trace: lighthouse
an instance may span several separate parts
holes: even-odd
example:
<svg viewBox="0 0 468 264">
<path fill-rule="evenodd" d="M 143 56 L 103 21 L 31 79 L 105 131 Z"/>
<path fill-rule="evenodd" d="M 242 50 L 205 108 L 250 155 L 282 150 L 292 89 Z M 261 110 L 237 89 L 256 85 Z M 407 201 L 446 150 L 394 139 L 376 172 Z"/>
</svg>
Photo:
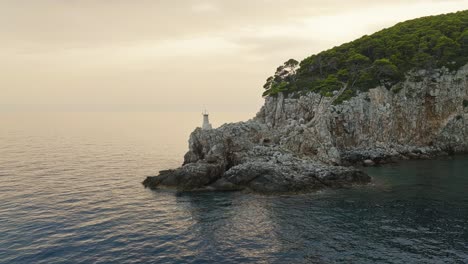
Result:
<svg viewBox="0 0 468 264">
<path fill-rule="evenodd" d="M 202 113 L 203 117 L 203 122 L 202 129 L 204 130 L 208 130 L 212 129 L 212 126 L 209 121 L 209 115 L 207 111 L 206 110 Z"/>
</svg>

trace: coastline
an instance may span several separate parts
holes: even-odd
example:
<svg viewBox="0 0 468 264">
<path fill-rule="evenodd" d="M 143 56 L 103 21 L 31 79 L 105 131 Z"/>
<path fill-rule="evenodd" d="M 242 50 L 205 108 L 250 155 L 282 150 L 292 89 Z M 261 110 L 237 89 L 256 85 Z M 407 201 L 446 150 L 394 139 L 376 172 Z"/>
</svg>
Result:
<svg viewBox="0 0 468 264">
<path fill-rule="evenodd" d="M 468 95 L 468 64 L 455 72 L 448 72 L 445 68 L 430 74 L 423 72 L 417 82 L 409 78 L 399 86 L 398 92 L 383 86 L 371 89 L 339 104 L 333 104 L 340 94 L 329 97 L 310 92 L 303 94 L 282 94 L 266 97 L 264 105 L 253 119 L 243 122 L 225 124 L 215 129 L 195 129 L 189 137 L 189 151 L 185 154 L 183 165 L 177 169 L 161 171 L 159 176 L 148 177 L 143 183 L 148 188 L 171 187 L 186 191 L 203 189 L 216 190 L 248 190 L 261 193 L 285 193 L 304 192 L 326 188 L 340 188 L 358 184 L 366 184 L 371 181 L 370 177 L 354 166 L 361 165 L 369 166 L 409 159 L 428 159 L 468 151 L 468 107 L 466 103 Z"/>
</svg>

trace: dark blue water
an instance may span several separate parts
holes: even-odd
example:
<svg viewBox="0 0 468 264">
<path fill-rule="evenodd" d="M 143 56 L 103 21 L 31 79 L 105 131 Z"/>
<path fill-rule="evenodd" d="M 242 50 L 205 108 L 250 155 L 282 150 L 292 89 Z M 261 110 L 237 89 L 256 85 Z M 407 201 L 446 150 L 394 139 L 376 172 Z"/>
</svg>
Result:
<svg viewBox="0 0 468 264">
<path fill-rule="evenodd" d="M 194 116 L 186 113 L 173 114 L 143 113 L 78 113 L 56 114 L 0 114 L 3 124 L 0 130 L 0 263 L 464 263 L 468 263 L 468 157 L 464 156 L 434 161 L 414 161 L 367 170 L 374 178 L 374 185 L 342 190 L 333 190 L 297 196 L 265 196 L 241 193 L 177 193 L 170 191 L 152 191 L 142 188 L 141 181 L 158 170 L 177 166 L 186 148 L 187 135 L 199 120 L 191 121 Z M 245 119 L 244 116 L 231 114 L 222 119 Z"/>
</svg>

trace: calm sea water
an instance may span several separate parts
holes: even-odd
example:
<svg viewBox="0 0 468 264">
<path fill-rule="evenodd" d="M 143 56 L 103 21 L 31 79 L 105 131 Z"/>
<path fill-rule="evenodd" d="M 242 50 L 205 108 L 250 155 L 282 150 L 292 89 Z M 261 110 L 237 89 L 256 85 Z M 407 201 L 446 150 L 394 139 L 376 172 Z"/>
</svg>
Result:
<svg viewBox="0 0 468 264">
<path fill-rule="evenodd" d="M 297 196 L 267 196 L 239 193 L 180 193 L 144 189 L 141 183 L 145 176 L 154 174 L 159 170 L 178 166 L 187 148 L 188 134 L 202 119 L 198 113 L 0 113 L 0 263 L 315 263 L 468 263 L 468 157 L 431 161 L 406 162 L 399 165 L 368 169 L 374 179 L 374 185 L 342 190 L 327 191 Z M 246 120 L 254 114 L 224 114 L 213 115 L 215 125 L 225 121 Z"/>
</svg>

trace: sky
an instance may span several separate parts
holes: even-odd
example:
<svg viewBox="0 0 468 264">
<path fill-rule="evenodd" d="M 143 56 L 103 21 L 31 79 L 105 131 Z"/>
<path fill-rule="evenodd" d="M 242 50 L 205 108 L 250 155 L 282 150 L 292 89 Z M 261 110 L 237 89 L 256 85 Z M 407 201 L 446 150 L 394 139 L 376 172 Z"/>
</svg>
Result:
<svg viewBox="0 0 468 264">
<path fill-rule="evenodd" d="M 394 0 L 293 0 L 29 0 L 0 0 L 0 110 L 18 109 L 41 110 L 104 110 L 131 111 L 146 110 L 169 111 L 196 111 L 206 108 L 212 111 L 254 111 L 260 107 L 264 100 L 261 96 L 266 78 L 272 75 L 277 67 L 290 58 L 301 60 L 311 55 L 409 19 L 468 9 L 468 0 L 427 1 L 409 0 L 404 1 Z"/>
</svg>

